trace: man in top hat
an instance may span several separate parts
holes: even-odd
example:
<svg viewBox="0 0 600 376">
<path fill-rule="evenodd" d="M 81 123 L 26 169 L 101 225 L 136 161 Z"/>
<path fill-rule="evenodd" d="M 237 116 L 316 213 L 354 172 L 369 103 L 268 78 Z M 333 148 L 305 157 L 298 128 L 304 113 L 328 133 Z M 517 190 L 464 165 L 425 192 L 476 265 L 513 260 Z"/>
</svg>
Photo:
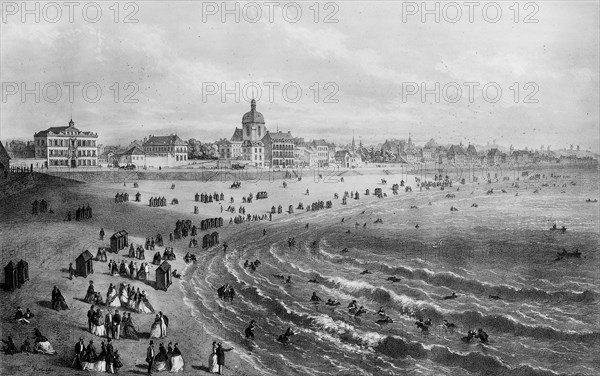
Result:
<svg viewBox="0 0 600 376">
<path fill-rule="evenodd" d="M 154 362 L 155 352 L 153 346 L 153 341 L 151 340 L 147 349 L 147 352 L 146 361 L 148 364 L 148 375 L 152 375 L 152 370 Z"/>
<path fill-rule="evenodd" d="M 72 365 L 73 368 L 80 369 L 82 368 L 81 361 L 84 355 L 86 348 L 83 338 L 84 337 L 80 337 L 78 342 L 75 346 L 75 357 L 73 358 Z"/>
<path fill-rule="evenodd" d="M 226 349 L 222 347 L 222 343 L 220 341 L 217 345 L 216 354 L 217 355 L 218 373 L 222 375 L 225 363 L 225 352 L 227 352 L 233 350 L 233 348 Z"/>
</svg>

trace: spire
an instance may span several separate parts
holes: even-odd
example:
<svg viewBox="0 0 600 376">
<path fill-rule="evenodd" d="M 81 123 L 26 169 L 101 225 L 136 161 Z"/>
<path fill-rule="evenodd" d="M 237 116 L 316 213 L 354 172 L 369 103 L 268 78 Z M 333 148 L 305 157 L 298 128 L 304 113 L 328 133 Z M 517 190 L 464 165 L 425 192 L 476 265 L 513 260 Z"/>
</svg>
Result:
<svg viewBox="0 0 600 376">
<path fill-rule="evenodd" d="M 256 102 L 254 98 L 251 101 L 251 111 L 256 111 Z"/>
<path fill-rule="evenodd" d="M 71 120 L 69 122 L 69 127 L 74 127 L 74 123 L 71 117 Z"/>
<path fill-rule="evenodd" d="M 352 145 L 351 147 L 353 152 L 355 151 L 355 145 L 354 130 L 353 132 Z"/>
</svg>

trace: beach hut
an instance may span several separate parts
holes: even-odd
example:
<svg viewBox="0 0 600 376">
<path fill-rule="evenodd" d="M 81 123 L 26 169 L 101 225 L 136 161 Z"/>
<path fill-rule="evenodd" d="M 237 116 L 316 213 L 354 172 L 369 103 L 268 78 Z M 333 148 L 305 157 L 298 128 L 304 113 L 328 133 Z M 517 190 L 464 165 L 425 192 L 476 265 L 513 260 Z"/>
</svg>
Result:
<svg viewBox="0 0 600 376">
<path fill-rule="evenodd" d="M 14 263 L 11 261 L 5 266 L 4 270 L 5 276 L 5 282 L 4 287 L 5 291 L 13 291 L 18 287 L 19 287 L 17 274 L 17 270 Z"/>
<path fill-rule="evenodd" d="M 289 205 L 288 211 L 291 215 L 294 211 L 293 205 Z"/>
<path fill-rule="evenodd" d="M 87 277 L 88 275 L 93 273 L 93 255 L 87 250 L 79 255 L 76 259 L 76 275 L 80 276 Z"/>
<path fill-rule="evenodd" d="M 167 291 L 168 287 L 172 284 L 171 267 L 167 261 L 163 261 L 160 265 L 156 270 L 156 278 L 155 289 L 159 289 Z"/>
<path fill-rule="evenodd" d="M 214 245 L 219 243 L 219 236 L 218 232 L 214 231 L 210 236 L 211 240 L 211 245 Z"/>
<path fill-rule="evenodd" d="M 113 234 L 110 239 L 111 243 L 111 248 L 112 252 L 116 253 L 122 249 L 129 245 L 128 240 L 128 233 L 124 229 Z"/>
<path fill-rule="evenodd" d="M 22 259 L 17 263 L 16 269 L 17 267 L 17 275 L 19 284 L 23 284 L 27 281 L 29 280 L 29 276 L 28 263 Z"/>
</svg>

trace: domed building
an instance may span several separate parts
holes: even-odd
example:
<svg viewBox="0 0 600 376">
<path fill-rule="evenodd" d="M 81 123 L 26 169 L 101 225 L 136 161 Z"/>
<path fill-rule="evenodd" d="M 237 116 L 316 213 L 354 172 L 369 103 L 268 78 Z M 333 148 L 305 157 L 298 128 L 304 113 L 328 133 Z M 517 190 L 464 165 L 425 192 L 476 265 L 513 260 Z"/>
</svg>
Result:
<svg viewBox="0 0 600 376">
<path fill-rule="evenodd" d="M 263 116 L 260 112 L 256 111 L 256 102 L 253 98 L 251 101 L 251 110 L 243 115 L 242 120 L 242 130 L 243 134 L 242 136 L 244 141 L 248 140 L 251 141 L 258 141 L 262 139 L 266 133 L 265 121 Z"/>
<path fill-rule="evenodd" d="M 261 140 L 267 132 L 263 115 L 256 110 L 256 101 L 252 98 L 250 111 L 244 114 L 242 118 L 242 128 L 236 128 L 233 135 L 230 140 L 220 141 L 219 150 L 221 158 L 228 159 L 234 159 L 247 161 L 250 165 L 259 166 L 264 166 L 264 145 Z"/>
</svg>

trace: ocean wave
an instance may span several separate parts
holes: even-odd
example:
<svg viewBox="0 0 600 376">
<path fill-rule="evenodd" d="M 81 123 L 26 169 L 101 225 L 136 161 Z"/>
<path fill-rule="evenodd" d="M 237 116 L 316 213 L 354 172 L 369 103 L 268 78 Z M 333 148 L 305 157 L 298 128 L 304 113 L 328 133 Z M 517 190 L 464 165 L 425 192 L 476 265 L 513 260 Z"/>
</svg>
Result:
<svg viewBox="0 0 600 376">
<path fill-rule="evenodd" d="M 511 367 L 496 357 L 483 354 L 479 352 L 470 352 L 463 354 L 454 352 L 444 346 L 434 345 L 426 347 L 420 343 L 414 342 L 408 342 L 401 338 L 396 336 L 386 336 L 378 345 L 374 347 L 375 351 L 393 358 L 398 358 L 411 357 L 414 359 L 428 359 L 443 365 L 455 367 L 460 367 L 471 372 L 479 374 L 521 376 L 555 376 L 559 374 L 549 370 L 537 368 L 527 365 L 522 365 L 518 367 Z"/>
<path fill-rule="evenodd" d="M 496 295 L 510 301 L 519 301 L 523 300 L 530 301 L 538 301 L 573 302 L 589 304 L 597 301 L 599 294 L 590 290 L 586 290 L 582 292 L 564 291 L 559 291 L 551 292 L 536 288 L 520 289 L 506 285 L 495 285 L 483 282 L 473 279 L 468 279 L 451 272 L 441 272 L 437 273 L 425 268 L 412 268 L 405 266 L 389 266 L 379 262 L 371 262 L 345 257 L 343 261 L 353 263 L 372 270 L 379 270 L 385 274 L 393 275 L 415 280 L 421 280 L 429 284 L 440 287 L 446 287 L 453 290 L 472 293 L 485 296 L 490 295 Z"/>
<path fill-rule="evenodd" d="M 458 321 L 461 326 L 470 328 L 478 326 L 501 332 L 508 333 L 518 336 L 523 336 L 544 339 L 585 342 L 600 342 L 600 332 L 586 332 L 564 331 L 548 326 L 532 325 L 526 325 L 519 322 L 514 318 L 501 315 L 490 315 L 471 310 L 459 312 L 444 309 L 431 303 L 412 299 L 382 287 L 377 287 L 363 281 L 353 281 L 338 277 L 330 277 L 323 282 L 330 287 L 337 287 L 343 290 L 352 292 L 354 296 L 366 298 L 382 304 L 393 304 L 396 311 L 402 314 L 417 318 L 429 318 L 436 322 L 440 322 L 444 319 L 451 321 Z"/>
</svg>

